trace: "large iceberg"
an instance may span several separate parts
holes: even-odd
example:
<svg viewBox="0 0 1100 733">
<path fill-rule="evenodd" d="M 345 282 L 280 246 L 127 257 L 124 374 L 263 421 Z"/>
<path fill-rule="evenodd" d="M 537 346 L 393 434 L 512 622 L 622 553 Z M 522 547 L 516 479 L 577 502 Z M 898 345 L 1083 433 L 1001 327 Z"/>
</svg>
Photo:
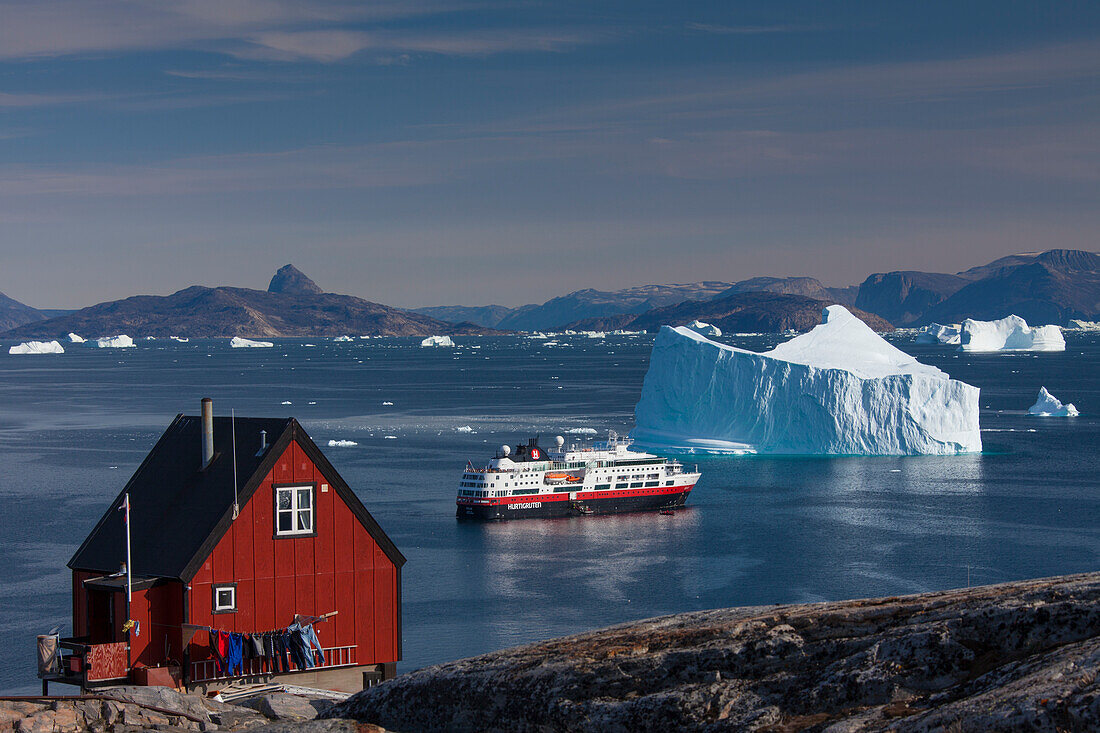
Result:
<svg viewBox="0 0 1100 733">
<path fill-rule="evenodd" d="M 1066 345 L 1060 328 L 1055 325 L 1029 327 L 1024 319 L 1014 314 L 995 321 L 980 321 L 968 319 L 963 322 L 960 335 L 960 351 L 974 352 L 1019 351 L 1065 351 Z"/>
<path fill-rule="evenodd" d="M 961 329 L 961 324 L 944 325 L 933 323 L 920 329 L 915 338 L 915 343 L 926 344 L 935 344 L 960 345 Z"/>
<path fill-rule="evenodd" d="M 455 345 L 452 339 L 448 336 L 429 336 L 421 341 L 420 346 L 425 347 L 454 347 Z"/>
<path fill-rule="evenodd" d="M 64 353 L 64 349 L 57 340 L 48 342 L 36 341 L 25 342 L 15 346 L 10 347 L 8 353 L 13 355 L 20 354 L 47 354 Z"/>
<path fill-rule="evenodd" d="M 677 450 L 795 454 L 951 454 L 980 451 L 978 388 L 953 379 L 939 369 L 920 363 L 884 340 L 842 306 L 826 307 L 822 324 L 766 352 L 758 353 L 716 343 L 685 327 L 662 327 L 655 341 L 649 367 L 635 412 L 636 426 L 631 435 L 641 444 Z"/>
<path fill-rule="evenodd" d="M 1100 330 L 1100 322 L 1077 319 L 1070 319 L 1066 328 L 1076 330 L 1096 331 Z"/>
<path fill-rule="evenodd" d="M 122 334 L 115 336 L 98 338 L 93 342 L 96 347 L 101 348 L 128 348 L 136 346 L 133 340 L 129 335 Z"/>
<path fill-rule="evenodd" d="M 230 342 L 230 346 L 233 348 L 270 348 L 274 346 L 273 342 L 259 341 L 251 340 L 239 337 L 233 337 Z"/>
<path fill-rule="evenodd" d="M 1028 414 L 1038 416 L 1075 417 L 1080 414 L 1073 404 L 1064 404 L 1047 391 L 1045 387 L 1041 387 L 1037 400 L 1033 406 L 1029 408 Z"/>
<path fill-rule="evenodd" d="M 718 337 L 722 336 L 722 331 L 716 326 L 699 320 L 695 320 L 685 326 L 688 328 L 704 336 L 711 337 Z"/>
</svg>

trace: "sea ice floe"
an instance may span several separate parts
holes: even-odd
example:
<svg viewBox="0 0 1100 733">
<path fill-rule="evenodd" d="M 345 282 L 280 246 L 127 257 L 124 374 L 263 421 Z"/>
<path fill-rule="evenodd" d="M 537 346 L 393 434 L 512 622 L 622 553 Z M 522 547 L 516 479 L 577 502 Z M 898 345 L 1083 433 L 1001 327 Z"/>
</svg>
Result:
<svg viewBox="0 0 1100 733">
<path fill-rule="evenodd" d="M 662 327 L 656 339 L 636 412 L 636 426 L 631 435 L 641 444 L 670 449 L 785 454 L 837 454 L 860 455 L 951 454 L 980 451 L 978 388 L 953 379 L 934 366 L 923 364 L 888 343 L 841 306 L 828 306 L 823 313 L 823 324 L 761 354 L 717 343 L 685 327 Z"/>
<path fill-rule="evenodd" d="M 429 336 L 421 341 L 420 346 L 423 347 L 452 347 L 455 345 L 452 339 L 448 336 Z"/>
<path fill-rule="evenodd" d="M 995 321 L 979 321 L 972 319 L 965 320 L 961 326 L 959 350 L 969 352 L 1023 351 L 1065 351 L 1066 345 L 1060 327 L 1053 325 L 1030 327 L 1024 319 L 1014 314 Z"/>
<path fill-rule="evenodd" d="M 8 353 L 13 355 L 36 354 L 55 354 L 64 353 L 64 349 L 58 341 L 54 340 L 49 342 L 37 341 L 28 341 L 15 346 L 10 347 Z"/>
<path fill-rule="evenodd" d="M 133 339 L 129 336 L 124 334 L 120 334 L 112 337 L 101 337 L 92 342 L 95 347 L 102 348 L 129 348 L 135 346 Z"/>
<path fill-rule="evenodd" d="M 230 346 L 233 348 L 270 348 L 275 345 L 271 342 L 251 340 L 239 337 L 233 337 L 230 342 Z"/>
<path fill-rule="evenodd" d="M 699 320 L 695 320 L 685 326 L 688 328 L 704 336 L 711 337 L 718 337 L 722 336 L 722 331 L 717 327 Z"/>
<path fill-rule="evenodd" d="M 327 444 L 330 447 L 354 447 L 358 445 L 358 443 L 354 441 L 346 440 L 329 440 Z"/>
<path fill-rule="evenodd" d="M 1064 404 L 1048 392 L 1045 387 L 1041 387 L 1036 402 L 1029 408 L 1028 414 L 1038 416 L 1069 417 L 1074 417 L 1079 415 L 1077 408 L 1072 404 Z"/>
</svg>

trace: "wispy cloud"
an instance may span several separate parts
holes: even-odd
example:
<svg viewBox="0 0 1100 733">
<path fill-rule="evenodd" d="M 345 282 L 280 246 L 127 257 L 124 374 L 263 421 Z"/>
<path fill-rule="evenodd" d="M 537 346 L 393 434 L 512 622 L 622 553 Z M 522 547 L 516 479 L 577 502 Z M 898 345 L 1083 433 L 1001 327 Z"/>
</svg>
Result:
<svg viewBox="0 0 1100 733">
<path fill-rule="evenodd" d="M 13 0 L 4 6 L 4 20 L 0 27 L 0 59 L 26 59 L 120 53 L 149 50 L 184 49 L 226 53 L 243 59 L 332 61 L 341 60 L 370 48 L 387 53 L 416 52 L 455 55 L 479 55 L 512 51 L 555 51 L 583 41 L 578 33 L 519 30 L 451 30 L 434 34 L 414 34 L 363 28 L 381 28 L 389 22 L 456 12 L 483 6 L 468 0 L 372 0 L 368 3 L 345 0 L 187 0 L 172 3 L 149 0 Z"/>
<path fill-rule="evenodd" d="M 766 25 L 730 25 L 696 22 L 689 22 L 684 25 L 687 30 L 720 35 L 753 35 L 777 33 L 784 33 L 805 32 L 823 30 L 818 26 L 782 24 Z"/>
</svg>

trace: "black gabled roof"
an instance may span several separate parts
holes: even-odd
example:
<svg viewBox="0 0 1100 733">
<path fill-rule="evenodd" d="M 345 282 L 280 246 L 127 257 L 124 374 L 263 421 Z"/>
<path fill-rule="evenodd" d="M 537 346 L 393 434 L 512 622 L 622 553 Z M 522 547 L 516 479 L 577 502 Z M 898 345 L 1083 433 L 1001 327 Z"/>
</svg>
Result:
<svg viewBox="0 0 1100 733">
<path fill-rule="evenodd" d="M 109 573 L 117 571 L 125 559 L 125 530 L 122 517 L 123 494 L 130 493 L 133 574 L 189 581 L 233 522 L 233 430 L 236 434 L 238 504 L 243 507 L 290 443 L 296 440 L 397 568 L 406 560 L 296 420 L 288 418 L 214 418 L 214 459 L 206 469 L 201 471 L 201 417 L 178 414 L 67 565 L 72 569 Z M 260 430 L 266 431 L 268 448 L 259 456 Z"/>
</svg>

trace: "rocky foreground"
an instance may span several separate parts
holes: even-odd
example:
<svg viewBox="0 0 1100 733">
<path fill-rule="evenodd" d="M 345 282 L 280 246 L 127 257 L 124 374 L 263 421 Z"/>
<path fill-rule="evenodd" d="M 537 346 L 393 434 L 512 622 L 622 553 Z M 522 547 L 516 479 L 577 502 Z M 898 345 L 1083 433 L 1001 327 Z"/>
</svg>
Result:
<svg viewBox="0 0 1100 733">
<path fill-rule="evenodd" d="M 363 692 L 323 713 L 321 717 L 371 722 L 398 731 L 831 731 L 1100 731 L 1100 572 L 909 596 L 813 604 L 740 608 L 679 614 L 507 650 L 419 670 Z"/>
</svg>

